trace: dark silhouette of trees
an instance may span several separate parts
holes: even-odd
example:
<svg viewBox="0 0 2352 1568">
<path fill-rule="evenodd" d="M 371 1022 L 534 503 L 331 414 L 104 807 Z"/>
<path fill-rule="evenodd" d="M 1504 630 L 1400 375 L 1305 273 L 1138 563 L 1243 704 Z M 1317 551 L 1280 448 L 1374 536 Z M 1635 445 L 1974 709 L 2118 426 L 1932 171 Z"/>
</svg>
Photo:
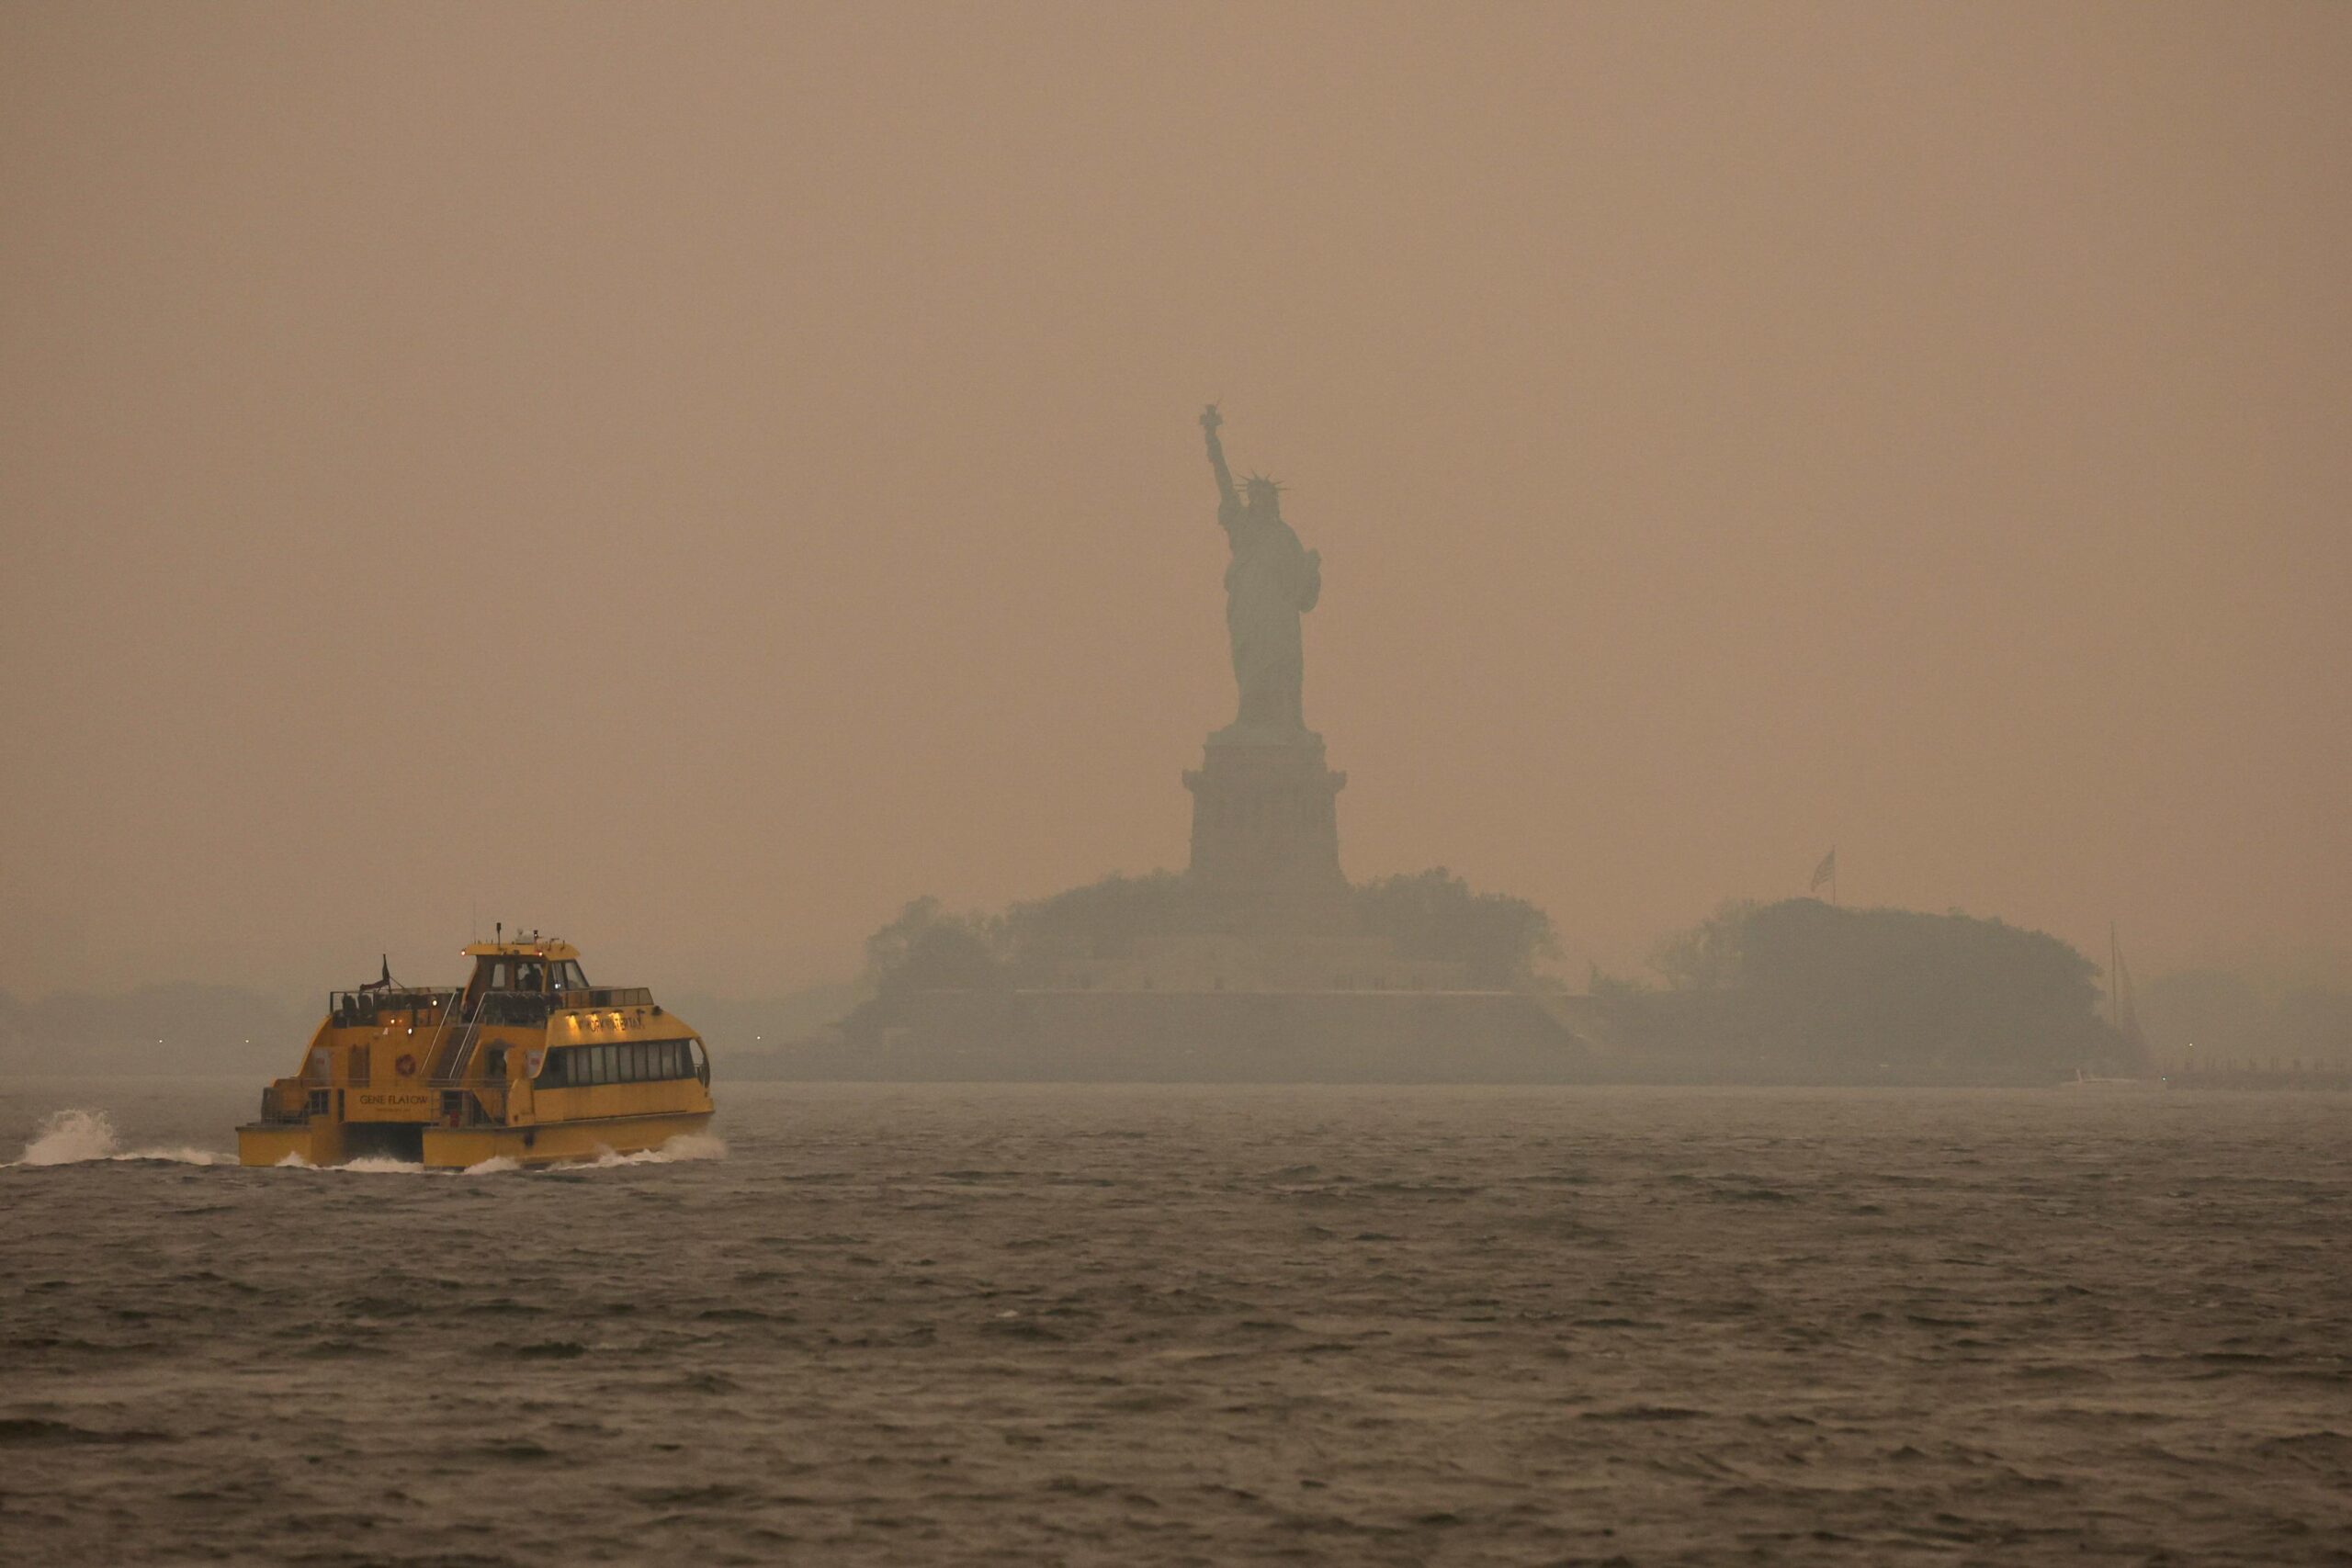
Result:
<svg viewBox="0 0 2352 1568">
<path fill-rule="evenodd" d="M 1853 910 L 1802 897 L 1770 905 L 1727 904 L 1709 919 L 1660 943 L 1652 960 L 1674 995 L 1626 1001 L 1652 1043 L 1669 1047 L 1701 1038 L 1713 1048 L 1782 1071 L 1806 1071 L 1834 1077 L 2030 1081 L 2070 1075 L 2076 1069 L 2139 1070 L 2123 1041 L 2099 1019 L 2098 968 L 2064 942 L 1996 920 L 1894 909 Z"/>
<path fill-rule="evenodd" d="M 865 944 L 867 977 L 878 996 L 920 989 L 995 989 L 1009 983 L 1000 954 L 1001 922 L 984 915 L 956 915 L 945 910 L 936 897 L 925 896 L 910 901 L 894 919 L 869 937 Z"/>
<path fill-rule="evenodd" d="M 1730 900 L 1722 905 L 1714 915 L 1688 930 L 1665 937 L 1652 948 L 1649 965 L 1660 975 L 1668 989 L 1675 991 L 1710 991 L 1725 989 L 1739 983 L 1747 925 L 1758 910 L 1754 900 Z"/>
<path fill-rule="evenodd" d="M 1004 918 L 1009 958 L 1019 968 L 1057 959 L 1124 957 L 1133 953 L 1142 939 L 1182 931 L 1193 923 L 1193 897 L 1184 876 L 1159 870 L 1138 877 L 1115 873 L 1091 884 L 1010 908 Z"/>
<path fill-rule="evenodd" d="M 1039 981 L 1060 961 L 1127 957 L 1150 939 L 1215 930 L 1187 877 L 1156 871 L 1140 876 L 1115 874 L 1044 898 L 1013 905 L 1001 916 L 951 913 L 931 896 L 913 900 L 866 942 L 867 981 L 878 995 L 911 989 L 989 989 Z M 1541 908 L 1521 898 L 1474 891 L 1463 879 L 1442 869 L 1385 878 L 1351 889 L 1349 917 L 1354 933 L 1387 937 L 1401 958 L 1459 963 L 1476 987 L 1502 987 L 1530 981 L 1536 960 L 1558 952 L 1550 919 Z"/>
<path fill-rule="evenodd" d="M 1394 875 L 1366 883 L 1351 890 L 1356 917 L 1364 933 L 1389 938 L 1402 958 L 1461 963 L 1474 985 L 1504 987 L 1531 979 L 1536 959 L 1558 954 L 1558 942 L 1548 913 L 1526 900 L 1505 895 L 1476 893 L 1460 877 L 1441 867 L 1417 874 Z"/>
</svg>

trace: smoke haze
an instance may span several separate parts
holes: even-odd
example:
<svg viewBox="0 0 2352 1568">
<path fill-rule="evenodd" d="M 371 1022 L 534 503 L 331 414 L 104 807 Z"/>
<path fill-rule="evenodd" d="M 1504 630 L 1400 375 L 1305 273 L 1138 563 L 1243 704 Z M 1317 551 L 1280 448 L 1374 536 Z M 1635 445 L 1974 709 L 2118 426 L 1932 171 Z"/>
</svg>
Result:
<svg viewBox="0 0 2352 1568">
<path fill-rule="evenodd" d="M 1307 626 L 1306 716 L 1348 773 L 1340 844 L 1353 876 L 1442 864 L 1550 908 L 1571 971 L 1624 965 L 1728 895 L 1787 896 L 1836 843 L 1847 901 L 1998 914 L 2098 951 L 2119 919 L 2143 971 L 2240 953 L 2352 948 L 2352 11 L 2340 6 L 181 7 L 75 5 L 0 12 L 0 517 L 6 526 L 0 985 L 23 992 L 190 978 L 322 988 L 374 968 L 447 980 L 460 941 L 497 919 L 567 933 L 598 974 L 683 988 L 770 991 L 851 972 L 863 937 L 917 892 L 987 906 L 1185 858 L 1183 770 L 1231 709 L 1214 499 L 1193 417 L 1221 398 L 1235 463 L 1286 480 L 1285 513 L 1325 558 L 1325 598 Z"/>
</svg>

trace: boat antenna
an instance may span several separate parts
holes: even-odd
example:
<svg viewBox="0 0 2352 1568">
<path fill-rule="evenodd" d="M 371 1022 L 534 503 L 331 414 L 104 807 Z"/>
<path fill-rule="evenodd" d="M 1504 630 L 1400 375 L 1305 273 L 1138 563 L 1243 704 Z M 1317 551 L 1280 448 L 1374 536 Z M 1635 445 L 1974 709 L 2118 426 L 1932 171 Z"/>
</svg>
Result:
<svg viewBox="0 0 2352 1568">
<path fill-rule="evenodd" d="M 494 922 L 494 942 L 503 943 L 503 920 Z"/>
</svg>

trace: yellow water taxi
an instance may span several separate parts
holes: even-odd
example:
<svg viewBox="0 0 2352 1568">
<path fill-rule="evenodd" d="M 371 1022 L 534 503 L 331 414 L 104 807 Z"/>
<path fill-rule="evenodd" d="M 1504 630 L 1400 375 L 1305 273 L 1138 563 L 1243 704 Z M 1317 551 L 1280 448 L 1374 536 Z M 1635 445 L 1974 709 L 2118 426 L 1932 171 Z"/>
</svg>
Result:
<svg viewBox="0 0 2352 1568">
<path fill-rule="evenodd" d="M 462 989 L 408 987 L 383 976 L 355 990 L 334 992 L 296 1075 L 277 1079 L 263 1092 L 260 1119 L 238 1128 L 239 1157 L 245 1166 L 338 1165 L 363 1158 L 385 1158 L 460 1168 L 501 1157 L 529 1166 L 647 1150 L 707 1127 L 713 1114 L 708 1055 L 700 1036 L 640 988 L 590 986 L 573 945 L 532 938 L 470 944 L 473 973 Z"/>
</svg>

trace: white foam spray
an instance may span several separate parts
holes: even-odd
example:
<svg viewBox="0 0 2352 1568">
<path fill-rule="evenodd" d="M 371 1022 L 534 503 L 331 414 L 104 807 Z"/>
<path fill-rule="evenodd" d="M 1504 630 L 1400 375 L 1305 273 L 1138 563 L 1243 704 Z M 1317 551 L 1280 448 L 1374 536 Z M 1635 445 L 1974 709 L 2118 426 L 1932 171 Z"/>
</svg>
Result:
<svg viewBox="0 0 2352 1568">
<path fill-rule="evenodd" d="M 327 1173 L 352 1173 L 365 1175 L 455 1175 L 457 1171 L 428 1167 L 420 1162 L 379 1156 L 361 1156 L 337 1164 L 319 1165 L 298 1152 L 289 1152 L 278 1160 L 272 1168 Z"/>
<path fill-rule="evenodd" d="M 571 1168 L 606 1168 L 626 1166 L 723 1159 L 729 1155 L 724 1140 L 710 1134 L 680 1134 L 655 1148 L 622 1155 L 606 1148 L 600 1148 L 594 1159 L 574 1163 Z"/>
<path fill-rule="evenodd" d="M 99 1161 L 153 1161 L 207 1166 L 223 1163 L 230 1157 L 219 1152 L 193 1146 L 156 1147 L 125 1150 L 109 1118 L 103 1111 L 69 1108 L 46 1116 L 15 1164 L 35 1168 Z"/>
<path fill-rule="evenodd" d="M 232 1156 L 195 1146 L 124 1149 L 109 1117 L 101 1110 L 68 1109 L 46 1116 L 14 1165 L 42 1167 L 100 1161 L 152 1161 L 209 1166 L 233 1163 Z M 724 1140 L 710 1134 L 682 1134 L 657 1148 L 623 1155 L 601 1148 L 594 1156 L 550 1168 L 578 1169 L 722 1159 L 729 1155 Z M 493 1156 L 458 1171 L 429 1168 L 419 1163 L 370 1156 L 331 1167 L 319 1167 L 299 1153 L 290 1152 L 277 1162 L 276 1168 L 316 1171 L 323 1169 L 362 1174 L 499 1175 L 524 1170 L 520 1162 L 509 1156 Z"/>
</svg>

